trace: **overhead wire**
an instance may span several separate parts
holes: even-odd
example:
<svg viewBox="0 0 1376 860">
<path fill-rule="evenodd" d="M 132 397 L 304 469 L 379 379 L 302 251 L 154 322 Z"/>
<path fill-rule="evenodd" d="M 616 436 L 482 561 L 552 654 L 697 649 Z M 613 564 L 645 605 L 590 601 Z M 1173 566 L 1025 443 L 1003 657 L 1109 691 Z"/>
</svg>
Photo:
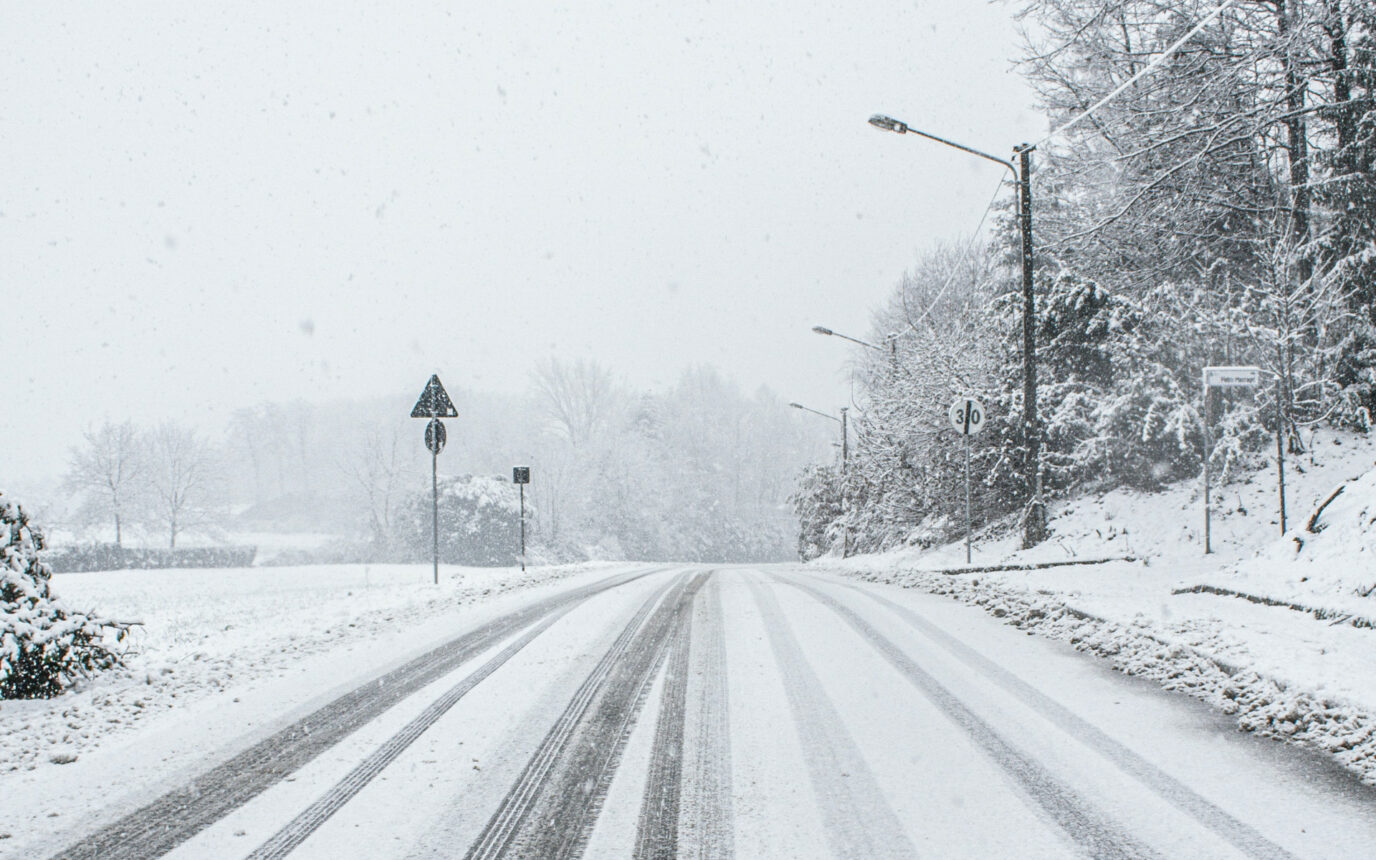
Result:
<svg viewBox="0 0 1376 860">
<path fill-rule="evenodd" d="M 1002 175 L 982 214 L 978 224 L 967 242 L 963 245 L 960 256 L 937 293 L 917 320 L 913 320 L 906 291 L 899 290 L 906 322 L 914 332 L 918 331 L 917 325 L 926 319 L 957 277 L 974 244 L 979 238 L 983 227 L 1003 187 L 1004 181 Z"/>
<path fill-rule="evenodd" d="M 1169 58 L 1182 46 L 1201 31 L 1236 1 L 1226 0 L 1208 14 L 1183 36 L 1171 45 L 1161 54 L 1101 99 L 1069 121 L 1061 125 L 1033 144 L 1033 148 L 1037 148 L 1078 124 L 1091 115 L 1098 109 L 1112 100 L 1147 74 L 1153 71 Z"/>
</svg>

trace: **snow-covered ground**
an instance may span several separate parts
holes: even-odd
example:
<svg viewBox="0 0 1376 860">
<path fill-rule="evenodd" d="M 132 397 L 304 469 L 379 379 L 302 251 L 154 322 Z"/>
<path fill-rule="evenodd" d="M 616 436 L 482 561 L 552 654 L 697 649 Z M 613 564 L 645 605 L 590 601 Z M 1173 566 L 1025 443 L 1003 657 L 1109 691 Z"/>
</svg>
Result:
<svg viewBox="0 0 1376 860">
<path fill-rule="evenodd" d="M 874 857 L 1361 857 L 1376 838 L 1376 794 L 1302 752 L 1237 734 L 1204 705 L 1114 673 L 1059 642 L 1028 637 L 972 608 L 912 590 L 849 582 L 789 565 L 718 568 L 682 565 L 581 573 L 412 622 L 413 626 L 299 658 L 278 672 L 188 702 L 65 765 L 45 763 L 0 778 L 9 838 L 0 841 L 0 857 L 279 858 L 666 856 L 777 858 Z M 447 657 L 414 674 L 411 645 L 438 639 Z"/>
<path fill-rule="evenodd" d="M 73 608 L 94 609 L 117 620 L 138 622 L 129 640 L 125 668 L 89 681 L 55 700 L 0 701 L 0 774 L 69 764 L 92 750 L 159 723 L 161 716 L 180 713 L 213 694 L 267 680 L 300 676 L 303 662 L 367 644 L 370 655 L 360 659 L 358 670 L 393 659 L 443 635 L 459 619 L 500 607 L 499 595 L 607 572 L 609 565 L 584 565 L 528 569 L 441 567 L 438 588 L 428 565 L 344 565 L 192 570 L 133 570 L 55 575 L 51 583 L 57 596 Z"/>
<path fill-rule="evenodd" d="M 948 595 L 1026 630 L 1069 642 L 1123 670 L 1206 700 L 1246 729 L 1318 748 L 1367 782 L 1376 783 L 1376 575 L 1367 560 L 1376 549 L 1376 443 L 1358 436 L 1322 433 L 1288 475 L 1290 531 L 1279 534 L 1273 466 L 1217 490 L 1213 556 L 1203 555 L 1199 486 L 1182 485 L 1154 494 L 1121 491 L 1056 504 L 1051 542 L 1020 552 L 1015 534 L 979 536 L 973 570 L 964 567 L 964 545 L 816 563 L 809 568 Z M 0 857 L 41 853 L 188 785 L 211 763 L 225 761 L 436 645 L 550 595 L 646 565 L 586 565 L 518 570 L 443 567 L 437 588 L 426 565 L 359 565 L 60 574 L 52 587 L 65 602 L 137 624 L 125 668 L 84 683 L 56 700 L 0 703 L 0 793 L 8 799 L 0 830 Z M 965 774 L 974 753 L 941 760 L 941 748 L 889 728 L 907 708 L 875 659 L 815 605 L 775 586 L 793 575 L 784 567 L 774 572 L 726 571 L 695 609 L 705 651 L 684 651 L 693 673 L 686 744 L 738 749 L 731 778 L 709 768 L 684 784 L 703 826 L 731 822 L 731 832 L 705 830 L 693 839 L 732 839 L 749 854 L 802 856 L 845 834 L 852 807 L 871 809 L 879 796 L 898 814 L 873 823 L 896 846 L 914 811 L 936 800 L 902 793 L 933 765 Z M 410 814 L 433 847 L 470 842 L 535 748 L 553 716 L 600 660 L 636 603 L 668 580 L 653 577 L 587 601 L 488 680 L 310 840 L 303 856 L 344 856 L 362 827 L 377 837 L 400 838 L 381 824 Z M 179 856 L 236 856 L 289 824 L 326 786 L 337 782 L 509 640 L 496 638 L 479 655 L 402 700 L 314 761 L 181 846 Z M 1024 638 L 984 632 L 977 612 L 907 590 L 903 602 L 1000 664 L 986 671 L 1008 689 L 1060 666 L 1035 684 L 1064 707 L 1080 708 L 1114 738 L 1140 737 L 1144 730 L 1118 703 L 1135 692 L 1111 685 L 1088 694 L 1094 671 Z M 668 674 L 646 690 L 651 703 L 632 734 L 590 846 L 623 845 L 663 760 L 658 714 Z M 1172 727 L 1145 756 L 1179 775 L 1214 743 L 1205 736 L 1185 744 Z M 856 774 L 862 763 L 873 772 L 840 800 L 805 784 L 827 785 L 827 767 Z M 1326 806 L 1289 816 L 1275 838 L 1296 841 Z M 1226 799 L 1227 769 L 1202 769 L 1194 790 Z M 1147 840 L 1170 843 L 1169 829 L 1158 832 L 1123 799 L 1121 814 Z M 441 789 L 424 803 L 398 801 L 387 780 Z M 1259 822 L 1289 802 L 1274 788 L 1243 818 Z M 473 759 L 469 774 L 435 766 L 457 744 Z M 1073 754 L 1065 778 L 1083 783 L 1101 765 Z M 1014 721 L 1000 730 L 1031 750 L 1042 742 Z M 1161 703 L 1182 731 L 1199 718 Z M 930 667 L 931 649 L 914 643 L 906 658 Z M 1087 565 L 992 569 L 1107 558 L 1119 560 Z M 969 845 L 969 827 L 951 825 L 950 845 Z M 1309 780 L 1298 757 L 1277 772 Z M 787 721 L 796 724 L 799 746 L 776 732 Z M 915 743 L 931 759 L 892 757 Z M 1045 852 L 1054 856 L 1063 837 L 1047 833 Z M 1048 763 L 1067 753 L 1047 748 L 1033 757 Z M 730 740 L 700 733 L 730 723 Z M 730 684 L 730 693 L 702 686 L 710 677 Z M 827 695 L 816 693 L 813 672 L 826 675 Z M 832 596 L 863 608 L 838 583 Z M 955 669 L 944 682 L 952 690 L 966 683 Z M 892 625 L 869 609 L 866 623 Z M 1027 812 L 1009 798 L 1007 816 Z M 1344 795 L 1330 774 L 1328 796 Z M 824 747 L 835 761 L 812 758 Z M 835 728 L 854 721 L 849 737 Z"/>
<path fill-rule="evenodd" d="M 1286 462 L 1287 533 L 1280 533 L 1275 462 L 1213 491 L 1212 554 L 1203 554 L 1202 485 L 1191 481 L 1155 494 L 1121 490 L 1052 505 L 1052 540 L 1031 550 L 1019 550 L 1017 533 L 977 536 L 972 568 L 1098 559 L 1120 559 L 1099 564 L 966 572 L 963 541 L 926 552 L 900 551 L 845 560 L 824 559 L 818 565 L 875 581 L 892 582 L 945 594 L 982 606 L 1011 623 L 1063 639 L 1110 659 L 1119 668 L 1201 697 L 1235 715 L 1243 728 L 1308 744 L 1328 752 L 1369 783 L 1376 780 L 1376 598 L 1376 440 L 1353 434 L 1322 430 L 1309 439 L 1309 451 Z M 1309 528 L 1311 517 L 1341 486 L 1341 490 Z"/>
</svg>

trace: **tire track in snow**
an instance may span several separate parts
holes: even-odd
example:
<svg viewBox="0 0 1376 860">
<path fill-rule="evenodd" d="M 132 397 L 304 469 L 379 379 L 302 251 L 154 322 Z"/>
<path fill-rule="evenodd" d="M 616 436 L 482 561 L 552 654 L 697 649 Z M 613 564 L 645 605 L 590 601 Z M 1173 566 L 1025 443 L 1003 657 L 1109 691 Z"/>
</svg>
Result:
<svg viewBox="0 0 1376 860">
<path fill-rule="evenodd" d="M 730 737 L 727 652 L 720 589 L 722 574 L 716 572 L 704 587 L 702 598 L 695 605 L 687 694 L 692 716 L 685 724 L 683 771 L 679 813 L 677 850 L 680 856 L 702 860 L 730 860 L 735 857 L 732 797 L 732 763 Z"/>
<path fill-rule="evenodd" d="M 684 575 L 647 601 L 582 685 L 540 745 L 465 857 L 470 860 L 504 857 L 568 858 L 581 856 L 635 720 L 674 634 L 687 635 L 683 619 L 706 574 L 691 577 Z"/>
<path fill-rule="evenodd" d="M 911 609 L 863 588 L 847 584 L 849 588 L 889 609 L 922 634 L 949 652 L 964 664 L 983 673 L 992 681 L 1070 735 L 1107 758 L 1163 799 L 1221 837 L 1243 853 L 1254 858 L 1273 858 L 1277 860 L 1299 860 L 1294 855 L 1267 839 L 1253 828 L 1232 816 L 1149 761 L 1004 668 L 930 622 Z"/>
<path fill-rule="evenodd" d="M 691 616 L 683 614 L 671 634 L 661 698 L 649 762 L 647 779 L 638 820 L 634 857 L 666 860 L 677 856 L 677 837 L 682 778 L 689 656 L 691 636 Z"/>
<path fill-rule="evenodd" d="M 157 799 L 103 827 L 53 856 L 53 860 L 140 860 L 162 856 L 277 783 L 403 699 L 483 653 L 518 630 L 538 622 L 544 616 L 664 568 L 653 568 L 619 575 L 536 601 L 521 609 L 489 621 L 361 685 Z"/>
<path fill-rule="evenodd" d="M 316 801 L 249 855 L 248 860 L 279 860 L 297 847 L 341 807 L 361 791 L 366 785 L 447 712 L 466 694 L 572 609 L 568 606 L 558 610 L 537 624 L 454 686 L 359 764 Z"/>
<path fill-rule="evenodd" d="M 919 856 L 893 809 L 889 805 L 862 754 L 797 641 L 770 586 L 751 579 L 750 589 L 762 614 L 767 635 L 783 679 L 786 695 L 802 744 L 805 762 L 819 807 L 832 854 L 839 858 L 911 858 Z"/>
<path fill-rule="evenodd" d="M 776 576 L 778 581 L 791 585 L 831 609 L 960 728 L 1078 845 L 1094 858 L 1157 858 L 1159 854 L 1129 833 L 1078 792 L 1062 782 L 1029 756 L 1016 748 L 896 645 L 851 609 L 813 587 Z"/>
</svg>

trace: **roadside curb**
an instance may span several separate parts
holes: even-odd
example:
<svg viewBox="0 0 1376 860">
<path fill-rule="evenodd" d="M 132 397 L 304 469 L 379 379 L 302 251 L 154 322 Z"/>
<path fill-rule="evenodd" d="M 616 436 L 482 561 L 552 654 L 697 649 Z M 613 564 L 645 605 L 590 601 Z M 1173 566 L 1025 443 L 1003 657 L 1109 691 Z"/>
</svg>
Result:
<svg viewBox="0 0 1376 860">
<path fill-rule="evenodd" d="M 1115 562 L 1134 562 L 1142 560 L 1132 556 L 1120 556 L 1090 559 L 1076 559 L 1029 563 L 1014 563 L 998 565 L 954 567 L 912 571 L 913 573 L 936 574 L 951 576 L 978 573 L 1016 571 L 1029 571 L 1068 566 L 1093 565 Z"/>
<path fill-rule="evenodd" d="M 1206 584 L 1199 584 L 1194 586 L 1172 589 L 1172 595 L 1191 594 L 1207 594 L 1242 599 L 1256 604 L 1274 607 L 1280 607 L 1311 615 L 1317 620 L 1328 621 L 1333 625 L 1346 624 L 1357 628 L 1376 629 L 1376 620 L 1339 610 L 1308 606 L 1304 604 L 1277 599 Z"/>
</svg>

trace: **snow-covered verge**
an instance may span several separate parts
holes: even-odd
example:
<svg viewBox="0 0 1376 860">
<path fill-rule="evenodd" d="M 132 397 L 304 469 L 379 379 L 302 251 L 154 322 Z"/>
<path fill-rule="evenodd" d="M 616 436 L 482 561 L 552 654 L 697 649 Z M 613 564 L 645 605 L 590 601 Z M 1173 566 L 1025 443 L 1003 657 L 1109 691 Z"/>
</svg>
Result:
<svg viewBox="0 0 1376 860">
<path fill-rule="evenodd" d="M 606 565 L 589 564 L 529 569 L 440 567 L 440 585 L 433 585 L 430 565 L 356 565 L 198 570 L 137 570 L 55 575 L 52 587 L 73 607 L 98 607 L 106 616 L 136 624 L 130 637 L 124 667 L 78 684 L 72 691 L 50 700 L 0 701 L 0 786 L 6 774 L 71 763 L 88 752 L 119 741 L 162 715 L 214 696 L 237 703 L 236 690 L 260 680 L 287 675 L 308 658 L 422 626 L 509 593 L 608 570 Z"/>
<path fill-rule="evenodd" d="M 1196 481 L 1151 494 L 1124 491 L 1067 500 L 1052 506 L 1053 539 L 1029 551 L 1018 550 L 1016 533 L 978 539 L 972 567 L 1116 558 L 1101 564 L 965 573 L 963 541 L 926 552 L 903 551 L 844 560 L 829 558 L 816 564 L 849 576 L 926 590 L 976 605 L 1022 629 L 1063 640 L 1109 660 L 1115 668 L 1194 695 L 1235 716 L 1240 728 L 1325 751 L 1368 784 L 1376 784 L 1376 630 L 1367 623 L 1376 613 L 1376 439 L 1326 431 L 1310 439 L 1310 452 L 1287 464 L 1287 532 L 1280 534 L 1275 464 L 1215 491 L 1211 555 L 1204 555 L 1201 488 Z"/>
</svg>

